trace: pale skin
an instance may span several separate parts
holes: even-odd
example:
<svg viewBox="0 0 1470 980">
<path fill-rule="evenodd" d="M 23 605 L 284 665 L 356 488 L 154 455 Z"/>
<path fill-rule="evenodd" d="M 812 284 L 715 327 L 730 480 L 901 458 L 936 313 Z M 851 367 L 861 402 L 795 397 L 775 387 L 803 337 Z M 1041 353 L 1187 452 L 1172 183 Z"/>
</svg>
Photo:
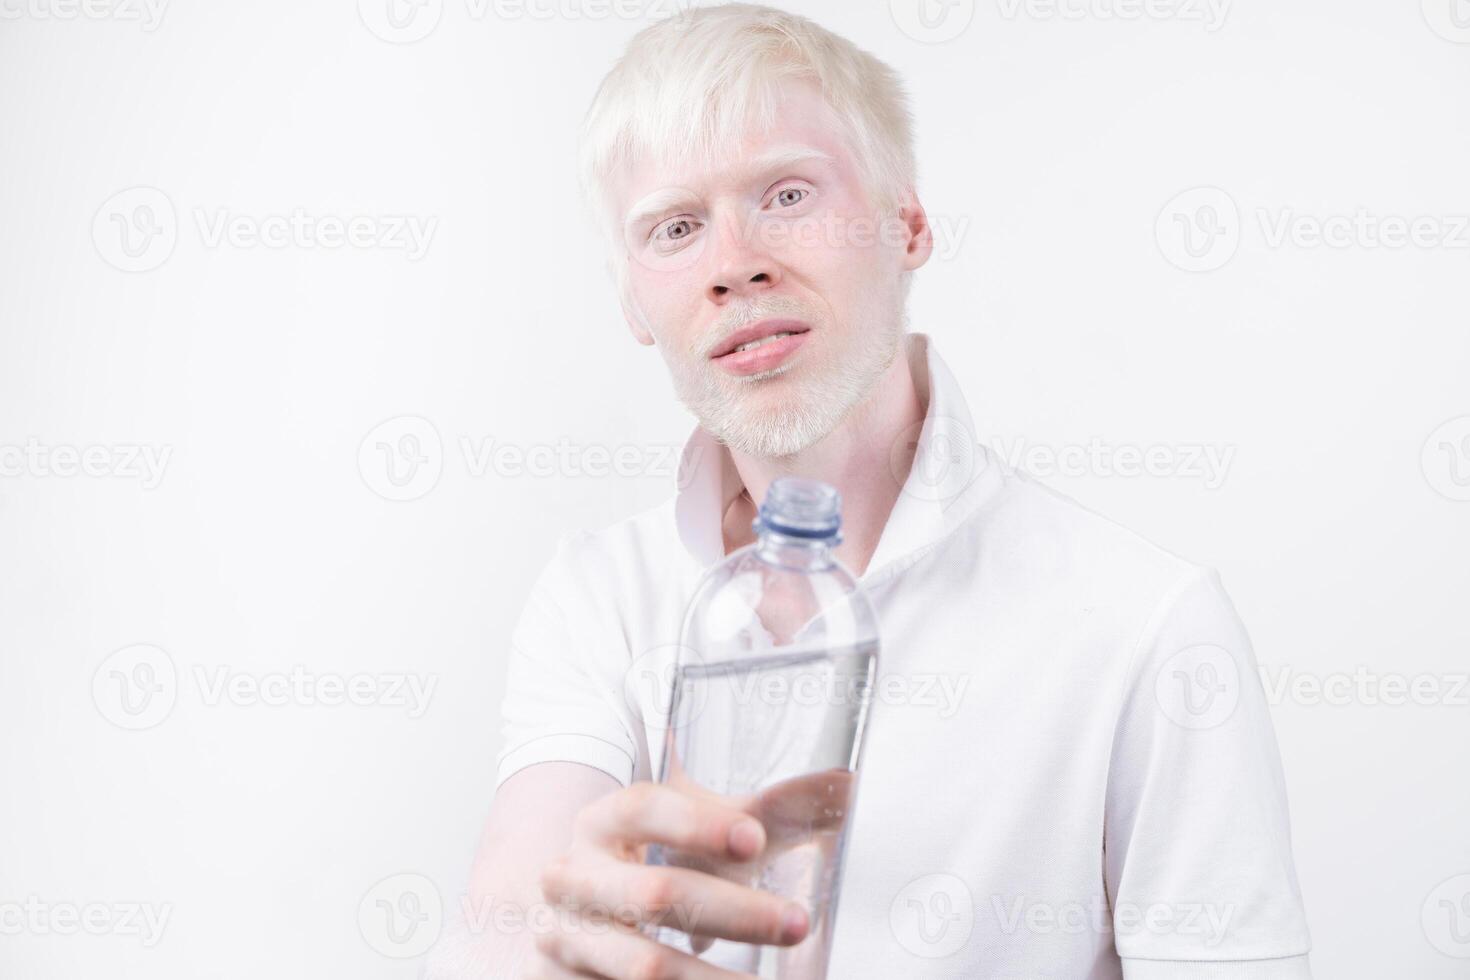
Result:
<svg viewBox="0 0 1470 980">
<path fill-rule="evenodd" d="M 757 222 L 822 218 L 837 225 L 877 213 L 838 122 L 809 81 L 783 81 L 781 112 L 770 131 L 752 135 L 741 152 L 718 172 L 668 171 L 645 163 L 622 174 L 616 196 L 621 214 L 632 215 L 662 195 L 669 206 L 628 224 L 629 291 L 637 309 L 623 308 L 630 330 L 639 344 L 658 345 L 672 368 L 706 358 L 725 327 L 729 305 L 775 296 L 813 312 L 813 330 L 783 373 L 756 381 L 728 379 L 740 397 L 763 407 L 790 397 L 803 372 L 823 372 L 900 316 L 899 277 L 927 262 L 933 244 L 927 216 L 910 187 L 897 210 L 897 234 L 861 243 L 853 236 L 774 241 L 747 232 Z M 615 980 L 748 978 L 652 941 L 639 926 L 657 918 L 694 936 L 697 950 L 716 938 L 780 946 L 799 944 L 812 928 L 807 910 L 780 897 L 696 870 L 643 865 L 650 842 L 728 865 L 757 860 L 768 847 L 772 812 L 802 811 L 809 801 L 791 799 L 721 799 L 693 788 L 639 782 L 624 788 L 605 773 L 576 763 L 552 762 L 527 767 L 509 778 L 495 795 L 471 878 L 469 902 L 532 906 L 570 902 L 611 911 L 611 928 L 593 928 L 559 916 L 555 928 L 480 936 L 492 976 L 528 980 L 595 976 Z M 836 556 L 858 575 L 867 568 L 912 460 L 913 448 L 900 443 L 923 419 L 925 409 L 901 352 L 835 429 L 794 455 L 764 458 L 730 450 L 749 497 L 738 495 L 724 516 L 726 552 L 751 542 L 754 506 L 777 476 L 794 473 L 833 484 L 841 492 L 844 539 Z M 791 150 L 821 153 L 769 173 L 750 173 L 749 163 Z"/>
</svg>

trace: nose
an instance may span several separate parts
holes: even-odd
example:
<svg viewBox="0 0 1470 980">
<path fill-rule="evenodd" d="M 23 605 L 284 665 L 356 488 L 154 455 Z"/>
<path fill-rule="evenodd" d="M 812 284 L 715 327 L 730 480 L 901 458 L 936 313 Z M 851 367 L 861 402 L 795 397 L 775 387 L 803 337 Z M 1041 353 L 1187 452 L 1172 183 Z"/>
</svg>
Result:
<svg viewBox="0 0 1470 980">
<path fill-rule="evenodd" d="M 750 299 L 778 285 L 781 278 L 779 267 L 768 250 L 745 234 L 738 221 L 732 214 L 722 222 L 714 245 L 716 253 L 712 266 L 713 270 L 707 291 L 710 300 L 717 305 L 723 305 L 734 300 Z"/>
</svg>

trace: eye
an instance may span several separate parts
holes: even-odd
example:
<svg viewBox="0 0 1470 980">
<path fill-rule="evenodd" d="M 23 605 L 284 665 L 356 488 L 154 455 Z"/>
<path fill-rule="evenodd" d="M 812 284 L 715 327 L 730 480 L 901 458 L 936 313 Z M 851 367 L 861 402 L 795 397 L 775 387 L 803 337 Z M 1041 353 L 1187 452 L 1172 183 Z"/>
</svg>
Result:
<svg viewBox="0 0 1470 980">
<path fill-rule="evenodd" d="M 788 186 L 777 192 L 773 203 L 782 208 L 794 206 L 809 196 L 810 192 L 806 189 L 794 186 Z"/>
<path fill-rule="evenodd" d="M 657 227 L 651 236 L 653 240 L 676 244 L 693 234 L 695 223 L 689 218 L 679 217 Z"/>
</svg>

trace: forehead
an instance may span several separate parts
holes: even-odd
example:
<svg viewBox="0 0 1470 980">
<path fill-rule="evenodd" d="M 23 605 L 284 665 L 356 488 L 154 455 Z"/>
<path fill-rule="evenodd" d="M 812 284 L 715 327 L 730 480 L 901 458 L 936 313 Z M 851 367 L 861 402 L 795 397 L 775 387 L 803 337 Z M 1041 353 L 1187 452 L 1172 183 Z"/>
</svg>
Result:
<svg viewBox="0 0 1470 980">
<path fill-rule="evenodd" d="M 771 125 L 764 129 L 748 126 L 738 144 L 712 162 L 658 159 L 656 155 L 645 155 L 624 167 L 617 183 L 619 216 L 629 225 L 673 195 L 687 197 L 691 192 L 700 195 L 738 187 L 776 171 L 792 168 L 824 168 L 841 177 L 849 173 L 845 160 L 850 155 L 845 130 L 816 87 L 805 80 L 789 80 L 781 84 Z"/>
</svg>

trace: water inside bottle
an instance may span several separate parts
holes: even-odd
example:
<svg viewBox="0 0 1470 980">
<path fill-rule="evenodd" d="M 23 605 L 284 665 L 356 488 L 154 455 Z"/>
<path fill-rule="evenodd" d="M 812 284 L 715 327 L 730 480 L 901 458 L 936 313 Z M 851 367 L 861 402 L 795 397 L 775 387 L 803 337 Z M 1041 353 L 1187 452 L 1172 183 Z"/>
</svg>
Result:
<svg viewBox="0 0 1470 980">
<path fill-rule="evenodd" d="M 808 909 L 812 925 L 807 938 L 794 947 L 758 947 L 720 941 L 704 957 L 714 963 L 775 980 L 821 980 L 827 963 L 850 813 L 855 799 L 855 778 L 871 696 L 878 644 L 872 641 L 844 648 L 774 652 L 715 663 L 683 663 L 676 672 L 661 781 L 744 810 L 763 822 L 767 838 L 766 850 L 749 862 L 715 861 L 651 846 L 647 862 L 687 867 L 793 899 Z M 691 953 L 688 935 L 668 927 L 658 930 L 658 940 Z M 688 923 L 699 910 L 681 910 L 668 920 L 676 926 L 681 913 Z"/>
</svg>

